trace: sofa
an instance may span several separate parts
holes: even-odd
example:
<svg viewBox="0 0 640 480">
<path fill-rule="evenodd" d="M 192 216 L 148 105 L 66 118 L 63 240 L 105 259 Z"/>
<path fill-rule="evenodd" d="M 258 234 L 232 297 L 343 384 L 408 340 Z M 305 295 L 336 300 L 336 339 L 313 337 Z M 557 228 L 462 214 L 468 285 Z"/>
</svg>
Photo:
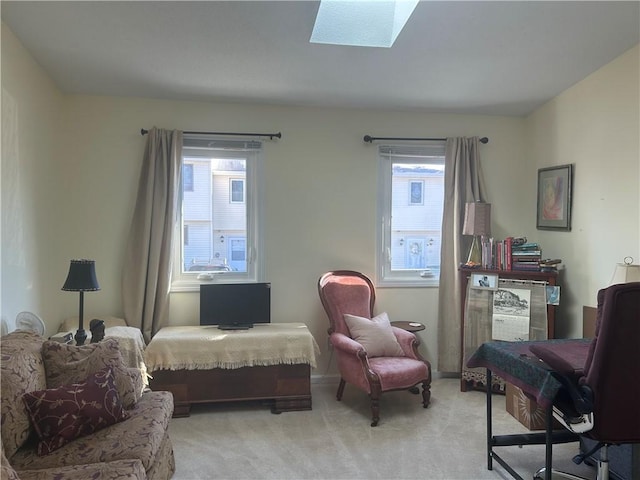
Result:
<svg viewBox="0 0 640 480">
<path fill-rule="evenodd" d="M 145 388 L 139 370 L 126 367 L 116 340 L 108 339 L 89 345 L 75 346 L 47 340 L 34 332 L 14 331 L 0 338 L 0 361 L 1 465 L 0 478 L 29 480 L 50 479 L 68 480 L 83 479 L 138 479 L 163 480 L 171 478 L 175 470 L 173 450 L 168 433 L 168 425 L 173 413 L 172 393 L 160 391 L 152 392 Z"/>
</svg>

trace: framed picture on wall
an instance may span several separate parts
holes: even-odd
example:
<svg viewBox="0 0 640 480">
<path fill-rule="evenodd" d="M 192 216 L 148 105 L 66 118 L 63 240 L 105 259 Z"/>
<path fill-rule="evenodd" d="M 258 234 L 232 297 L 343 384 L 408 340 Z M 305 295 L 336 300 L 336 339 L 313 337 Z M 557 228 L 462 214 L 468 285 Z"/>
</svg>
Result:
<svg viewBox="0 0 640 480">
<path fill-rule="evenodd" d="M 538 169 L 537 202 L 537 228 L 548 230 L 562 230 L 567 231 L 571 230 L 571 208 L 573 169 L 571 164 Z"/>
</svg>

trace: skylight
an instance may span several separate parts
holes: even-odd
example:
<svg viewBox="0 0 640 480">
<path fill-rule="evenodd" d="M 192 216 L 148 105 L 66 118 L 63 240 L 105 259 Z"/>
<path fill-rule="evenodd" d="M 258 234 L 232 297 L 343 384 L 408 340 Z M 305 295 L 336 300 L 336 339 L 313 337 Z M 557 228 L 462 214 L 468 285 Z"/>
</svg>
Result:
<svg viewBox="0 0 640 480">
<path fill-rule="evenodd" d="M 313 31 L 310 39 L 311 43 L 390 48 L 393 44 L 415 8 L 419 0 L 321 0 Z"/>
</svg>

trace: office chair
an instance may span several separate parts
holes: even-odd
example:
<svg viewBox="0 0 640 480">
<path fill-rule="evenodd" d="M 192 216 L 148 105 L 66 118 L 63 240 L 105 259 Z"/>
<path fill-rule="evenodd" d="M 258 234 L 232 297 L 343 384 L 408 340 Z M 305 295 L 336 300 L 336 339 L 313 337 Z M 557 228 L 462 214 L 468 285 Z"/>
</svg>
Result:
<svg viewBox="0 0 640 480">
<path fill-rule="evenodd" d="M 578 464 L 599 451 L 597 480 L 609 480 L 608 446 L 640 442 L 640 282 L 613 285 L 598 292 L 598 299 L 595 337 L 589 346 L 582 370 L 571 366 L 576 364 L 570 360 L 571 348 L 550 346 L 543 342 L 529 347 L 531 351 L 553 369 L 563 386 L 554 401 L 553 414 L 567 429 L 598 442 L 592 450 L 576 456 L 573 461 Z M 582 477 L 554 470 L 553 475 L 561 478 L 578 479 Z M 545 471 L 541 468 L 533 478 L 544 478 Z"/>
<path fill-rule="evenodd" d="M 391 341 L 399 344 L 400 350 L 395 353 L 376 356 L 355 340 L 345 318 L 345 314 L 360 317 L 364 319 L 372 319 L 376 295 L 374 286 L 369 278 L 362 273 L 346 270 L 327 272 L 319 278 L 318 285 L 318 292 L 330 323 L 328 331 L 330 342 L 335 352 L 338 368 L 341 376 L 336 397 L 340 402 L 347 382 L 368 393 L 371 400 L 372 421 L 371 426 L 376 427 L 379 421 L 379 398 L 383 392 L 395 390 L 409 390 L 421 383 L 422 389 L 423 407 L 427 408 L 430 401 L 431 365 L 419 355 L 417 348 L 420 342 L 413 333 L 389 325 Z"/>
</svg>

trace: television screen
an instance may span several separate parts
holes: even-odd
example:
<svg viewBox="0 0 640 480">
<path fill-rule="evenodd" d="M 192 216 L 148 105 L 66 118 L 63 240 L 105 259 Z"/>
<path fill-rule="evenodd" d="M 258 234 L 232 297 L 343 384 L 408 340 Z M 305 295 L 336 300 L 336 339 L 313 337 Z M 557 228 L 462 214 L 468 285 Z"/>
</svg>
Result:
<svg viewBox="0 0 640 480">
<path fill-rule="evenodd" d="M 271 283 L 245 283 L 241 284 L 200 284 L 200 325 L 226 325 L 243 324 L 270 323 L 270 299 Z"/>
</svg>

